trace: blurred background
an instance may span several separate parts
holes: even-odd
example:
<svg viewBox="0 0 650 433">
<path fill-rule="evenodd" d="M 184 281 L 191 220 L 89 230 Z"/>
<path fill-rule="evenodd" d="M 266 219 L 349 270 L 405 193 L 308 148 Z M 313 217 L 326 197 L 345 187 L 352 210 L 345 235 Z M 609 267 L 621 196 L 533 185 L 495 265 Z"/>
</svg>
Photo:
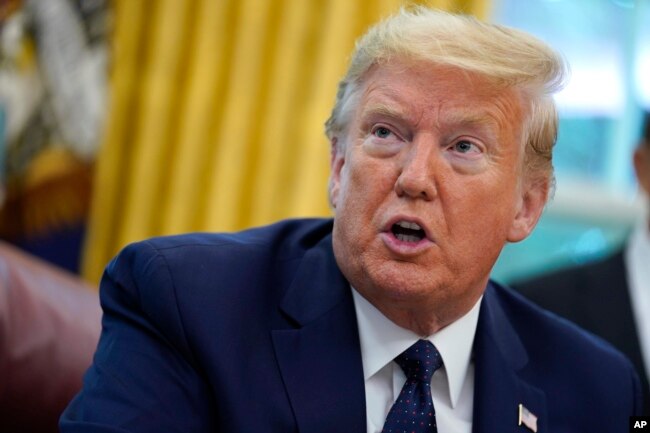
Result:
<svg viewBox="0 0 650 433">
<path fill-rule="evenodd" d="M 288 217 L 331 215 L 325 198 L 330 152 L 322 130 L 355 39 L 372 23 L 408 2 L 393 0 L 0 0 L 0 238 L 97 284 L 105 264 L 125 244 L 151 236 L 183 232 L 235 230 Z M 551 44 L 567 58 L 572 69 L 569 85 L 557 98 L 561 115 L 559 140 L 555 152 L 557 183 L 555 196 L 534 234 L 524 242 L 507 246 L 495 269 L 494 278 L 506 282 L 591 260 L 618 248 L 635 222 L 648 211 L 637 192 L 630 157 L 639 137 L 643 112 L 650 108 L 650 0 L 431 0 L 414 2 L 473 14 L 481 18 L 526 30 Z"/>
</svg>

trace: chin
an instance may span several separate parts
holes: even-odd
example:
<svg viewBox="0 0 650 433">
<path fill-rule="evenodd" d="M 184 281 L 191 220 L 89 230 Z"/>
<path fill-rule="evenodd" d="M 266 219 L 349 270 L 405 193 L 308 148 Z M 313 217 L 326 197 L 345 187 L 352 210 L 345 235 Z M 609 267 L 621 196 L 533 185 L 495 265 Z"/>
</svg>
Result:
<svg viewBox="0 0 650 433">
<path fill-rule="evenodd" d="M 429 301 L 444 295 L 443 284 L 435 277 L 440 275 L 430 268 L 424 269 L 419 265 L 412 263 L 389 260 L 377 265 L 365 267 L 363 281 L 360 282 L 371 297 L 380 297 L 385 300 L 390 300 L 396 302 L 418 302 Z"/>
</svg>

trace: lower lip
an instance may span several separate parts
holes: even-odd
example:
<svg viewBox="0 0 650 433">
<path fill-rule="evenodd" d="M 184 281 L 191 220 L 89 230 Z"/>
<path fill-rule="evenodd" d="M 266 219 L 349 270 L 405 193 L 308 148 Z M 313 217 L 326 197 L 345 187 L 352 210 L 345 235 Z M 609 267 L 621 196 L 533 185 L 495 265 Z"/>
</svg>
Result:
<svg viewBox="0 0 650 433">
<path fill-rule="evenodd" d="M 400 240 L 391 232 L 382 232 L 380 235 L 383 242 L 391 252 L 404 256 L 410 256 L 418 254 L 432 246 L 433 242 L 426 238 L 422 239 L 417 242 L 408 242 Z"/>
</svg>

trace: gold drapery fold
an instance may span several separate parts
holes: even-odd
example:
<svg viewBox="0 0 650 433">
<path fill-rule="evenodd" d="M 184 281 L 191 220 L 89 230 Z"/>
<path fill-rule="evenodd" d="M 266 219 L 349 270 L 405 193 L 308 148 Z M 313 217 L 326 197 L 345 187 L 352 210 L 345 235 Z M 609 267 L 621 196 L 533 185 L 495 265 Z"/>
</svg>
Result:
<svg viewBox="0 0 650 433">
<path fill-rule="evenodd" d="M 330 215 L 325 189 L 329 170 L 329 150 L 322 127 L 334 100 L 337 83 L 344 71 L 355 40 L 368 26 L 408 3 L 423 3 L 435 7 L 486 16 L 489 2 L 480 0 L 436 0 L 409 2 L 398 0 L 161 0 L 146 2 L 139 0 L 115 0 L 115 21 L 109 115 L 96 170 L 93 202 L 85 247 L 83 273 L 88 280 L 97 282 L 107 261 L 126 243 L 152 236 L 192 231 L 228 231 L 267 223 L 286 217 Z"/>
</svg>

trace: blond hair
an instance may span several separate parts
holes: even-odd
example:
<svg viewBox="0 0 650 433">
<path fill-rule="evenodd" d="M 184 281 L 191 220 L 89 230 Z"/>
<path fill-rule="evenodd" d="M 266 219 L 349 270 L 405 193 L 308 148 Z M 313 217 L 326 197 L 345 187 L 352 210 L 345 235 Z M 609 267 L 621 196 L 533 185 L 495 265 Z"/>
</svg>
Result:
<svg viewBox="0 0 650 433">
<path fill-rule="evenodd" d="M 498 25 L 483 22 L 471 16 L 453 14 L 420 6 L 402 9 L 398 13 L 375 25 L 357 41 L 347 73 L 339 84 L 335 105 L 325 125 L 326 134 L 330 140 L 343 135 L 358 101 L 361 84 L 366 73 L 373 65 L 385 63 L 396 57 L 425 61 L 433 64 L 450 66 L 480 74 L 498 86 L 505 88 L 514 87 L 522 90 L 529 102 L 529 113 L 524 125 L 524 141 L 526 148 L 524 161 L 529 173 L 553 182 L 552 150 L 557 138 L 557 111 L 551 95 L 562 88 L 566 74 L 566 65 L 560 55 L 540 40 L 522 31 Z"/>
</svg>

